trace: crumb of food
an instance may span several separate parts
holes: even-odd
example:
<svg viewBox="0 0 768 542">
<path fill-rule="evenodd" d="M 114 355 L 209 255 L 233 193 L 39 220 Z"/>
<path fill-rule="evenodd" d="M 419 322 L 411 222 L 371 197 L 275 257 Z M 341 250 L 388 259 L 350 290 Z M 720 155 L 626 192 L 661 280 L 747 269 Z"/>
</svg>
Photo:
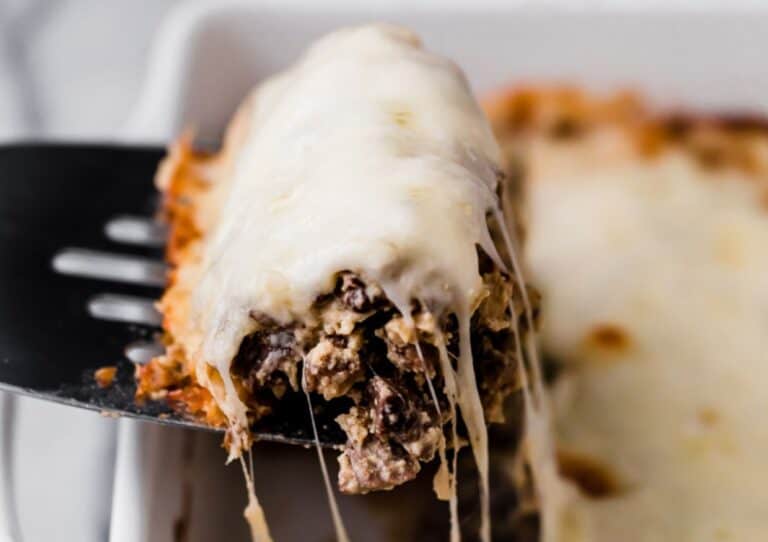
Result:
<svg viewBox="0 0 768 542">
<path fill-rule="evenodd" d="M 98 369 L 94 372 L 94 377 L 98 387 L 103 389 L 111 386 L 116 375 L 117 369 L 115 366 L 106 366 Z"/>
<path fill-rule="evenodd" d="M 118 412 L 106 410 L 100 410 L 100 415 L 104 417 L 116 419 L 120 417 L 120 413 Z"/>
</svg>

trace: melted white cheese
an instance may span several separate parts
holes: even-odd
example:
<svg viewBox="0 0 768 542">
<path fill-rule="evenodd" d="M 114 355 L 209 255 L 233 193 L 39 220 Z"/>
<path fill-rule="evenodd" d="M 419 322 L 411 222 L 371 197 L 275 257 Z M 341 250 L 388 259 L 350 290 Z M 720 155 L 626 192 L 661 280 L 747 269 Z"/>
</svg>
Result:
<svg viewBox="0 0 768 542">
<path fill-rule="evenodd" d="M 516 356 L 523 399 L 524 419 L 524 428 L 521 445 L 525 453 L 515 452 L 514 463 L 523 458 L 529 463 L 533 475 L 535 495 L 540 506 L 540 540 L 547 542 L 560 540 L 563 513 L 573 494 L 573 488 L 561 478 L 558 467 L 555 438 L 553 431 L 550 398 L 544 386 L 537 336 L 531 331 L 523 337 L 517 319 L 513 319 L 516 342 Z M 511 270 L 519 285 L 526 285 L 517 253 L 519 244 L 514 237 L 514 230 L 509 227 L 500 209 L 495 213 L 496 219 L 502 226 L 501 231 L 506 249 L 511 261 Z M 528 330 L 536 329 L 532 304 L 525 286 L 522 291 L 524 317 Z M 515 307 L 510 300 L 510 313 L 515 315 Z M 507 216 L 511 215 L 511 210 L 507 204 L 504 209 Z"/>
<path fill-rule="evenodd" d="M 334 275 L 341 270 L 354 270 L 377 282 L 406 317 L 413 299 L 424 300 L 435 312 L 450 311 L 459 317 L 461 355 L 450 395 L 462 412 L 480 473 L 483 516 L 482 539 L 489 540 L 487 432 L 474 375 L 469 338 L 469 319 L 483 292 L 476 251 L 478 245 L 495 255 L 485 216 L 498 205 L 495 194 L 500 152 L 488 124 L 459 69 L 448 60 L 423 50 L 417 37 L 403 28 L 385 25 L 372 25 L 338 31 L 316 42 L 293 68 L 268 80 L 255 91 L 238 121 L 238 141 L 230 168 L 217 179 L 205 217 L 212 227 L 203 247 L 202 262 L 190 310 L 200 343 L 198 377 L 209 388 L 232 425 L 233 449 L 248 444 L 246 408 L 236 395 L 229 368 L 243 338 L 253 331 L 252 311 L 286 322 L 304 318 L 317 295 L 332 289 Z M 216 368 L 220 377 L 211 378 L 210 367 Z"/>
<path fill-rule="evenodd" d="M 250 468 L 247 468 L 242 454 L 239 459 L 243 472 L 246 486 L 248 502 L 246 507 L 243 512 L 244 518 L 249 525 L 252 542 L 273 542 L 268 526 L 264 512 L 256 495 L 253 480 L 253 468 L 251 452 L 249 450 L 248 457 L 250 464 Z"/>
<path fill-rule="evenodd" d="M 600 499 L 577 498 L 569 504 L 562 541 L 616 542 L 655 541 L 695 542 L 710 541 L 756 542 L 765 540 L 768 532 L 768 426 L 763 419 L 768 405 L 768 213 L 761 198 L 766 184 L 737 171 L 704 172 L 688 157 L 672 151 L 651 162 L 634 156 L 630 143 L 617 134 L 598 134 L 585 143 L 533 145 L 527 203 L 530 220 L 526 251 L 532 274 L 543 294 L 543 334 L 546 350 L 567 363 L 571 373 L 562 380 L 556 410 L 559 444 L 565 449 L 594 459 L 610 467 L 620 481 L 620 493 Z"/>
</svg>

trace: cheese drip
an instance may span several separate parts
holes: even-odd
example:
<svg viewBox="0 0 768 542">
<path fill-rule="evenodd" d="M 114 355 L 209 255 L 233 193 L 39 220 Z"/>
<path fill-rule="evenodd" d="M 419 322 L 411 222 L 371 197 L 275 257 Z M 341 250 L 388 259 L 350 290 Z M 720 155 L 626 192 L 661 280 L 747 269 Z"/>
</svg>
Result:
<svg viewBox="0 0 768 542">
<path fill-rule="evenodd" d="M 318 459 L 320 466 L 324 484 L 336 535 L 336 542 L 349 542 L 349 538 L 342 518 L 331 482 L 326 463 L 321 446 L 318 434 L 316 421 L 312 405 L 310 392 L 307 391 L 306 380 L 306 373 L 302 374 L 302 387 L 307 403 Z"/>
<path fill-rule="evenodd" d="M 532 306 L 526 287 L 526 282 L 517 255 L 517 241 L 512 237 L 515 231 L 507 226 L 504 213 L 497 209 L 493 214 L 501 226 L 500 230 L 510 259 L 511 271 L 518 284 L 522 286 L 523 312 L 528 331 L 523 339 L 517 318 L 513 318 L 516 352 L 524 405 L 524 421 L 523 442 L 534 479 L 535 491 L 539 508 L 541 529 L 539 538 L 543 542 L 558 542 L 561 538 L 561 525 L 565 508 L 575 494 L 573 488 L 563 480 L 559 472 L 552 414 L 548 396 L 543 380 Z M 510 314 L 515 315 L 515 308 L 510 301 Z M 506 205 L 504 210 L 507 215 L 511 212 L 510 206 Z"/>
<path fill-rule="evenodd" d="M 469 330 L 471 316 L 483 293 L 476 247 L 496 256 L 485 216 L 499 204 L 495 195 L 500 151 L 462 72 L 450 61 L 424 50 L 416 36 L 402 27 L 371 25 L 334 32 L 315 43 L 294 67 L 264 82 L 252 95 L 236 121 L 240 136 L 224 153 L 231 156 L 231 167 L 219 171 L 204 207 L 211 231 L 202 248 L 202 262 L 190 309 L 194 335 L 201 337 L 197 354 L 199 382 L 208 387 L 230 423 L 231 459 L 249 445 L 247 409 L 239 398 L 229 371 L 242 339 L 255 330 L 252 314 L 261 313 L 283 323 L 306 318 L 317 295 L 332 290 L 335 273 L 349 269 L 375 281 L 406 318 L 415 299 L 424 300 L 435 314 L 456 314 L 459 323 L 460 349 L 457 371 L 444 371 L 451 411 L 460 410 L 480 474 L 482 518 L 481 539 L 490 540 L 487 433 L 474 373 Z M 455 480 L 451 480 L 451 511 L 456 522 Z M 441 366 L 450 368 L 446 355 L 441 353 Z M 452 539 L 458 539 L 458 526 L 454 525 Z"/>
<path fill-rule="evenodd" d="M 252 457 L 249 450 L 249 458 L 250 468 L 246 468 L 245 461 L 241 454 L 239 459 L 243 472 L 246 483 L 248 502 L 243 514 L 244 517 L 249 526 L 252 542 L 273 542 L 263 510 L 255 493 L 253 478 Z"/>
</svg>

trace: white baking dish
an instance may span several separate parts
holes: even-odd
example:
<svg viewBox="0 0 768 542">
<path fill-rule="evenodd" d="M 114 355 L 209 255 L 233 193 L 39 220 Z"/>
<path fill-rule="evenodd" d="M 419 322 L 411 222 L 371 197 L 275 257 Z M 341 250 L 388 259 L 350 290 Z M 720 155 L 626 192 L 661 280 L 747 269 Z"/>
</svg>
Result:
<svg viewBox="0 0 768 542">
<path fill-rule="evenodd" d="M 290 63 L 312 39 L 336 27 L 379 18 L 416 28 L 428 46 L 455 59 L 466 71 L 478 94 L 509 84 L 535 82 L 566 82 L 607 89 L 630 86 L 644 92 L 665 106 L 768 113 L 768 11 L 733 13 L 651 13 L 589 12 L 565 15 L 500 10 L 491 12 L 443 11 L 338 12 L 270 11 L 242 1 L 225 3 L 184 5 L 172 14 L 157 38 L 145 88 L 124 138 L 131 141 L 168 141 L 184 127 L 193 127 L 202 141 L 216 141 L 236 105 L 258 80 Z M 122 421 L 121 425 L 110 542 L 171 542 L 174 522 L 181 515 L 189 516 L 189 541 L 225 540 L 234 542 L 247 539 L 240 512 L 246 500 L 238 466 L 223 467 L 225 453 L 218 448 L 218 437 Z M 332 530 L 314 452 L 284 447 L 257 446 L 257 487 L 277 540 L 331 540 Z M 354 540 L 387 540 L 401 519 L 387 511 L 391 496 L 366 498 L 342 498 L 342 508 Z M 398 496 L 420 502 L 431 499 L 428 481 L 398 489 Z"/>
</svg>

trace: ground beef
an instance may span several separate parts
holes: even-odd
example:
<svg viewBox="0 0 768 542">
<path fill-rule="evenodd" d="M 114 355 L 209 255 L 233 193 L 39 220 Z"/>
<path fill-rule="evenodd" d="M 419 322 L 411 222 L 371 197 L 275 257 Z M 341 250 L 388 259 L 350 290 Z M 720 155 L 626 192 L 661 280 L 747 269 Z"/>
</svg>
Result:
<svg viewBox="0 0 768 542">
<path fill-rule="evenodd" d="M 327 400 L 342 396 L 348 392 L 352 385 L 364 378 L 364 372 L 360 355 L 360 349 L 363 343 L 362 334 L 358 332 L 348 336 L 332 336 L 322 338 L 307 354 L 304 361 L 304 382 L 308 391 L 320 393 Z"/>
<path fill-rule="evenodd" d="M 368 386 L 372 399 L 373 428 L 376 433 L 382 435 L 407 435 L 415 424 L 417 414 L 414 403 L 407 395 L 399 390 L 391 383 L 380 377 L 373 377 Z"/>
<path fill-rule="evenodd" d="M 278 398 L 289 389 L 300 391 L 297 375 L 301 374 L 307 390 L 320 395 L 327 401 L 347 401 L 354 404 L 336 420 L 347 435 L 347 442 L 340 457 L 339 486 L 344 493 L 361 493 L 394 487 L 416 476 L 421 463 L 433 459 L 440 444 L 449 410 L 443 390 L 438 351 L 434 343 L 438 330 L 445 338 L 449 352 L 457 353 L 456 318 L 444 314 L 439 322 L 418 304 L 414 306 L 414 326 L 409 325 L 378 287 L 372 287 L 360 275 L 346 271 L 338 274 L 333 291 L 316 299 L 311 318 L 285 326 L 259 314 L 252 315 L 257 330 L 243 340 L 233 367 L 236 382 L 248 392 L 251 413 L 259 413 L 265 391 Z M 504 400 L 518 387 L 516 376 L 514 319 L 522 323 L 523 308 L 518 287 L 485 256 L 481 269 L 486 292 L 471 321 L 472 347 L 483 404 L 489 421 L 504 421 Z M 438 395 L 440 417 L 428 388 L 428 378 Z M 515 308 L 510 314 L 510 301 Z"/>
<path fill-rule="evenodd" d="M 339 486 L 344 493 L 364 493 L 379 489 L 387 489 L 411 479 L 420 471 L 420 461 L 429 461 L 434 457 L 442 435 L 442 423 L 437 418 L 436 412 L 413 386 L 399 384 L 375 375 L 367 384 L 363 406 L 353 407 L 349 413 L 336 418 L 350 439 L 340 458 Z"/>
<path fill-rule="evenodd" d="M 380 437 L 389 438 L 400 444 L 412 455 L 423 461 L 428 461 L 432 459 L 439 443 L 442 425 L 437 418 L 437 413 L 430 401 L 414 389 L 375 376 L 368 384 L 374 433 Z"/>
<path fill-rule="evenodd" d="M 414 331 L 406 323 L 402 317 L 396 316 L 389 320 L 382 329 L 376 331 L 377 336 L 386 342 L 387 352 L 387 357 L 399 370 L 404 371 L 427 373 L 431 378 L 435 376 L 435 367 L 439 364 L 438 351 L 433 345 L 423 341 L 418 341 L 419 346 L 417 350 Z M 419 354 L 419 348 L 421 352 L 421 358 Z"/>
<path fill-rule="evenodd" d="M 524 309 L 521 297 L 513 295 L 513 291 L 516 287 L 508 277 L 494 268 L 494 270 L 483 274 L 483 279 L 486 296 L 475 313 L 476 329 L 482 327 L 484 331 L 496 332 L 510 329 L 513 323 L 509 313 L 509 303 L 511 299 L 517 301 L 514 303 L 515 317 L 519 319 Z"/>
<path fill-rule="evenodd" d="M 350 272 L 341 272 L 339 276 L 336 289 L 337 295 L 344 307 L 361 313 L 370 311 L 382 300 L 383 294 L 379 287 L 375 287 L 367 286 L 358 275 Z"/>
<path fill-rule="evenodd" d="M 338 417 L 338 422 L 350 438 L 339 460 L 340 469 L 338 481 L 340 490 L 348 494 L 363 494 L 373 490 L 390 489 L 414 478 L 420 470 L 420 461 L 408 453 L 394 442 L 378 438 L 372 434 L 372 421 L 368 411 L 354 407 L 347 414 Z"/>
<path fill-rule="evenodd" d="M 234 369 L 241 377 L 241 382 L 250 393 L 255 393 L 258 389 L 267 387 L 272 389 L 276 397 L 281 397 L 285 392 L 288 385 L 294 390 L 298 390 L 297 373 L 297 367 L 301 359 L 300 349 L 296 341 L 295 331 L 291 329 L 277 328 L 272 330 L 256 332 L 244 338 L 233 364 Z"/>
</svg>

